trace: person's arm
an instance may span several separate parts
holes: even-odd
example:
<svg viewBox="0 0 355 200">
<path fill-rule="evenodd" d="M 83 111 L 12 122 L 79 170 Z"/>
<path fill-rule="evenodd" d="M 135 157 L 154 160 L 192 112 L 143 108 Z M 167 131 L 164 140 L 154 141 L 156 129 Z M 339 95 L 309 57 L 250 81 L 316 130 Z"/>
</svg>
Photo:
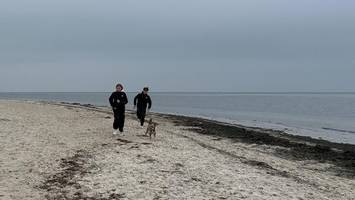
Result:
<svg viewBox="0 0 355 200">
<path fill-rule="evenodd" d="M 148 109 L 151 109 L 152 105 L 152 101 L 149 95 L 148 98 Z"/>
<path fill-rule="evenodd" d="M 124 94 L 124 98 L 122 103 L 125 105 L 128 103 L 128 98 L 125 92 Z"/>
<path fill-rule="evenodd" d="M 113 92 L 109 98 L 109 101 L 112 108 L 113 106 L 114 99 L 113 95 L 114 97 Z"/>
<path fill-rule="evenodd" d="M 139 95 L 140 94 L 136 95 L 136 97 L 134 99 L 134 106 L 138 105 L 137 104 L 137 102 Z"/>
</svg>

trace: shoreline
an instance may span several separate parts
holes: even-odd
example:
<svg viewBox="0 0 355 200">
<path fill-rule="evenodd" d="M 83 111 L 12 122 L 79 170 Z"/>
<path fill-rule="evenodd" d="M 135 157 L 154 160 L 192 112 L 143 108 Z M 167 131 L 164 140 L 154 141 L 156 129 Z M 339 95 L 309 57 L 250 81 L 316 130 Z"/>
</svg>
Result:
<svg viewBox="0 0 355 200">
<path fill-rule="evenodd" d="M 320 111 L 312 117 L 313 115 L 307 112 L 300 115 L 294 110 L 288 114 L 282 114 L 283 110 L 279 113 L 277 110 L 264 113 L 262 111 L 260 114 L 247 111 L 243 113 L 243 109 L 234 109 L 235 111 L 225 113 L 219 113 L 218 108 L 215 112 L 206 108 L 208 110 L 187 110 L 179 104 L 176 104 L 180 106 L 171 108 L 158 105 L 154 108 L 154 112 L 165 114 L 169 114 L 194 117 L 208 119 L 231 124 L 242 125 L 248 127 L 261 128 L 285 131 L 289 134 L 295 135 L 308 136 L 317 139 L 326 140 L 337 143 L 345 143 L 355 145 L 355 134 L 353 133 L 355 128 L 349 118 L 338 118 L 342 115 L 331 117 L 327 117 L 323 118 Z M 72 95 L 62 96 L 50 95 L 46 96 L 34 95 L 33 97 L 24 95 L 17 97 L 13 97 L 13 99 L 24 100 L 24 99 L 36 101 L 54 101 L 58 102 L 63 101 L 71 103 L 79 102 L 83 104 L 91 104 L 97 106 L 108 106 L 106 101 L 101 101 L 108 95 L 91 95 L 89 98 L 82 95 Z M 132 103 L 127 108 L 131 109 Z M 343 114 L 352 115 L 349 112 Z M 337 113 L 336 109 L 331 111 Z M 165 105 L 163 102 L 158 104 Z M 254 108 L 245 108 L 249 110 Z M 324 99 L 325 101 L 328 97 Z"/>
<path fill-rule="evenodd" d="M 160 117 L 175 121 L 183 124 L 188 127 L 192 126 L 194 131 L 202 134 L 214 134 L 210 132 L 207 133 L 205 129 L 200 125 L 208 124 L 208 126 L 213 125 L 234 129 L 234 132 L 253 133 L 265 134 L 266 137 L 260 136 L 260 138 L 253 142 L 261 144 L 265 143 L 270 144 L 277 145 L 277 142 L 275 143 L 268 141 L 264 141 L 265 138 L 279 138 L 281 142 L 281 140 L 288 140 L 292 142 L 313 146 L 323 150 L 329 149 L 329 150 L 333 149 L 337 151 L 349 152 L 355 155 L 355 144 L 335 142 L 323 139 L 315 138 L 310 136 L 306 136 L 287 133 L 286 131 L 259 127 L 254 127 L 246 126 L 239 124 L 232 123 L 215 120 L 202 117 L 159 112 L 150 112 L 151 115 Z M 76 102 L 51 101 L 47 101 L 19 100 L 6 100 L 4 101 L 25 102 L 42 103 L 51 105 L 66 106 L 77 108 L 81 108 L 88 109 L 101 112 L 108 114 L 112 114 L 110 107 L 106 106 L 98 106 L 91 104 L 84 104 Z M 232 131 L 221 136 L 232 139 L 237 137 L 233 137 L 233 131 Z M 130 115 L 135 115 L 135 111 L 131 109 L 126 109 L 126 113 Z"/>
<path fill-rule="evenodd" d="M 158 112 L 150 112 L 150 114 L 158 116 L 165 116 L 173 118 L 180 118 L 188 120 L 188 119 L 192 120 L 203 121 L 216 124 L 233 127 L 241 129 L 245 129 L 256 130 L 263 132 L 273 132 L 289 138 L 289 139 L 296 140 L 304 141 L 318 144 L 331 145 L 332 147 L 336 147 L 345 146 L 345 149 L 348 149 L 355 152 L 355 144 L 347 143 L 336 142 L 328 140 L 321 138 L 316 138 L 309 136 L 298 135 L 285 132 L 286 131 L 269 128 L 249 126 L 242 125 L 242 124 L 226 122 L 208 118 L 209 117 L 197 116 L 191 116 L 187 115 L 170 113 Z M 106 106 L 98 106 L 91 104 L 83 104 L 76 102 L 65 102 L 37 101 L 40 102 L 52 104 L 58 105 L 56 104 L 70 105 L 86 107 L 86 108 L 107 109 L 109 110 L 110 108 Z M 127 112 L 131 114 L 135 112 L 134 110 L 130 109 L 126 109 L 126 113 Z M 330 128 L 322 128 L 326 130 Z M 338 130 L 341 131 L 343 130 Z"/>
<path fill-rule="evenodd" d="M 355 146 L 355 144 L 333 141 L 323 138 L 318 138 L 310 136 L 294 134 L 280 129 L 263 127 L 259 126 L 250 126 L 239 123 L 235 123 L 227 121 L 220 120 L 214 119 L 208 117 L 200 116 L 196 116 L 180 114 L 173 113 L 155 112 L 151 112 L 151 114 L 160 115 L 173 116 L 185 118 L 201 120 L 219 124 L 229 126 L 233 126 L 241 128 L 260 130 L 267 132 L 276 132 L 281 133 L 285 136 L 286 135 L 292 139 L 309 141 L 321 144 L 331 145 L 332 146 Z M 39 102 L 55 104 L 61 104 L 81 106 L 89 108 L 110 108 L 107 106 L 99 106 L 92 104 L 85 104 L 77 102 L 52 101 L 32 100 L 14 100 L 12 101 L 27 102 L 25 101 L 34 102 Z M 329 130 L 340 132 L 353 133 L 353 131 L 323 127 L 320 129 L 324 131 Z M 134 112 L 134 110 L 130 109 L 125 110 L 129 113 Z M 355 149 L 352 147 L 351 150 Z M 340 145 L 333 145 L 338 144 Z"/>
<path fill-rule="evenodd" d="M 212 133 L 208 133 L 200 126 L 204 124 L 215 125 L 229 128 L 234 129 L 234 132 L 247 132 L 263 134 L 267 135 L 271 137 L 283 139 L 298 143 L 314 146 L 321 149 L 332 149 L 353 153 L 355 156 L 355 144 L 334 142 L 332 141 L 306 136 L 291 134 L 281 130 L 272 129 L 260 127 L 252 127 L 246 126 L 239 124 L 230 123 L 206 118 L 194 116 L 182 115 L 170 113 L 154 112 L 150 112 L 151 115 L 178 121 L 186 126 L 193 126 L 199 128 L 194 131 L 204 134 L 214 134 Z M 53 105 L 71 106 L 80 108 L 91 109 L 95 111 L 103 112 L 107 114 L 111 114 L 111 109 L 107 106 L 98 106 L 91 104 L 84 104 L 76 102 L 71 102 L 43 101 L 21 100 L 11 100 L 9 101 L 22 102 L 26 102 L 43 103 Z M 135 115 L 135 111 L 131 109 L 126 109 L 126 113 L 131 115 Z M 233 131 L 223 135 L 228 138 L 233 138 Z M 261 141 L 253 141 L 259 143 L 265 143 L 263 135 L 257 140 Z M 277 145 L 276 143 L 273 145 Z"/>
<path fill-rule="evenodd" d="M 144 136 L 145 129 L 140 128 L 133 112 L 128 111 L 126 117 L 125 135 L 112 136 L 112 111 L 107 107 L 98 107 L 73 103 L 33 101 L 0 101 L 0 158 L 0 198 L 15 200 L 27 199 L 32 200 L 53 200 L 57 199 L 70 200 L 88 199 L 93 200 L 138 199 L 290 199 L 351 199 L 355 194 L 355 160 L 354 145 L 339 144 L 315 139 L 294 136 L 267 129 L 248 128 L 204 119 L 163 114 L 151 113 L 151 117 L 158 123 L 157 138 L 150 139 Z"/>
<path fill-rule="evenodd" d="M 316 160 L 320 162 L 328 162 L 345 169 L 343 173 L 338 175 L 355 179 L 355 145 L 344 143 L 338 143 L 326 140 L 313 138 L 308 136 L 294 135 L 278 130 L 254 127 L 249 127 L 241 125 L 222 122 L 214 120 L 197 117 L 193 117 L 181 115 L 150 112 L 152 116 L 158 117 L 170 120 L 177 126 L 191 127 L 186 129 L 203 135 L 216 136 L 222 138 L 226 138 L 235 141 L 249 144 L 266 145 L 277 146 L 287 148 L 291 148 L 291 150 L 282 152 L 283 151 L 278 152 L 280 155 L 275 154 L 275 156 L 286 157 L 290 159 L 301 160 L 305 160 L 309 159 Z M 60 105 L 77 106 L 89 109 L 96 109 L 96 111 L 103 111 L 108 114 L 111 112 L 109 107 L 101 107 L 89 104 L 85 104 L 65 102 L 51 102 L 56 105 Z M 126 112 L 131 115 L 135 115 L 134 110 L 127 110 Z M 101 109 L 108 109 L 106 110 L 99 110 Z"/>
</svg>

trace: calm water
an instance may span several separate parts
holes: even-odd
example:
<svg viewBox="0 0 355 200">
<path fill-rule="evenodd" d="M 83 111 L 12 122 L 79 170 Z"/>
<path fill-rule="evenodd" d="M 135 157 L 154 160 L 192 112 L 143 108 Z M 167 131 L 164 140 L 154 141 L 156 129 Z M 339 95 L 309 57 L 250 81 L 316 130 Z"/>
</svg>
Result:
<svg viewBox="0 0 355 200">
<path fill-rule="evenodd" d="M 316 138 L 321 137 L 328 140 L 355 144 L 355 94 L 254 94 L 226 93 L 152 93 L 153 105 L 153 111 L 158 112 L 179 114 L 193 116 L 198 116 L 211 119 L 250 126 L 270 128 L 284 130 L 292 134 L 311 136 Z M 87 103 L 102 106 L 107 106 L 109 93 L 0 93 L 0 99 L 35 100 L 44 100 Z M 134 93 L 128 93 L 130 103 L 132 104 Z M 133 106 L 129 104 L 129 109 Z"/>
</svg>

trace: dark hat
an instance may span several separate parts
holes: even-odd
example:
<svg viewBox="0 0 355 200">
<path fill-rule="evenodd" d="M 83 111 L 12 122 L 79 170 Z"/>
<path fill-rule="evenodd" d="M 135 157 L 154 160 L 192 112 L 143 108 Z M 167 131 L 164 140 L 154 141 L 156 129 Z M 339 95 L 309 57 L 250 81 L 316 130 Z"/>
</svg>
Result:
<svg viewBox="0 0 355 200">
<path fill-rule="evenodd" d="M 122 84 L 120 84 L 120 83 L 116 85 L 116 89 L 118 87 L 121 87 L 123 89 L 124 88 Z"/>
</svg>

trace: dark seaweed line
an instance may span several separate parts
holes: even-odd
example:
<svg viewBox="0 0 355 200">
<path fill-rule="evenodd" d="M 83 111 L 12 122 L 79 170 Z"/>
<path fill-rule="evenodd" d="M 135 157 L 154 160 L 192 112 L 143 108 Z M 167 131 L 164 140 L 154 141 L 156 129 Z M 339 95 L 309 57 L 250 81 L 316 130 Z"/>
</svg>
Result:
<svg viewBox="0 0 355 200">
<path fill-rule="evenodd" d="M 180 117 L 169 115 L 160 115 L 161 117 L 172 120 L 176 126 L 184 126 L 194 132 L 205 135 L 214 135 L 223 138 L 227 138 L 235 142 L 239 142 L 247 144 L 253 144 L 277 146 L 286 148 L 288 150 L 281 149 L 277 149 L 274 155 L 285 159 L 294 160 L 316 160 L 320 162 L 326 162 L 334 165 L 336 168 L 329 169 L 334 171 L 336 176 L 352 179 L 355 177 L 355 145 L 332 143 L 327 141 L 311 139 L 307 137 L 291 136 L 280 132 L 269 130 L 242 127 L 226 124 L 217 123 L 213 121 L 196 118 L 186 117 Z"/>
</svg>

